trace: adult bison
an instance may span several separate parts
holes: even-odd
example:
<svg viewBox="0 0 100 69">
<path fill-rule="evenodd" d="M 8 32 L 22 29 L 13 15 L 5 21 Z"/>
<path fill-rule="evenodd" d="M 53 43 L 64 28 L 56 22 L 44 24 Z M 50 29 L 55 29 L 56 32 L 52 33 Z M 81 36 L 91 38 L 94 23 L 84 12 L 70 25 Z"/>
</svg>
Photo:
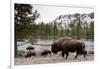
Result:
<svg viewBox="0 0 100 69">
<path fill-rule="evenodd" d="M 58 53 L 56 52 L 62 51 L 62 56 L 63 58 L 66 53 L 66 59 L 68 56 L 70 51 L 71 52 L 76 52 L 75 60 L 79 54 L 83 54 L 84 55 L 84 59 L 86 54 L 85 48 L 85 44 L 81 41 L 76 39 L 72 39 L 71 37 L 63 37 L 59 39 L 58 39 L 52 44 L 51 51 L 56 54 Z"/>
</svg>

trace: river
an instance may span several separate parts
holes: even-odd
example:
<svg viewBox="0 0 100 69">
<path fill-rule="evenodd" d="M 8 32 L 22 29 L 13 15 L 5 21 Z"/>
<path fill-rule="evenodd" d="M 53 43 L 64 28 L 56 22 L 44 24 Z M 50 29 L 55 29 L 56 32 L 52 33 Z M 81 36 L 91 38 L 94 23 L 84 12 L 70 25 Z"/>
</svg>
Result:
<svg viewBox="0 0 100 69">
<path fill-rule="evenodd" d="M 39 40 L 33 45 L 30 43 L 22 44 L 26 42 L 16 42 L 18 43 L 16 44 L 21 46 L 18 46 L 18 49 L 19 51 L 22 50 L 26 51 L 26 49 L 28 46 L 32 46 L 35 47 L 35 51 L 42 51 L 46 49 L 51 50 L 51 46 L 50 46 L 53 42 L 53 40 Z M 94 41 L 90 40 L 82 40 L 84 39 L 80 40 L 84 42 L 86 46 L 86 50 L 90 51 L 94 51 Z M 20 45 L 21 43 L 22 45 Z"/>
</svg>

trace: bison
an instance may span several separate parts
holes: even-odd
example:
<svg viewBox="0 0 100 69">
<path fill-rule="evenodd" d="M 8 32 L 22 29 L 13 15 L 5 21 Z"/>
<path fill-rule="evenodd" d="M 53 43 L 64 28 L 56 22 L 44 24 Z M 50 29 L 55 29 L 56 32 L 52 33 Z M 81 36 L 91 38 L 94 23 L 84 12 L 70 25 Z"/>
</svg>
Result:
<svg viewBox="0 0 100 69">
<path fill-rule="evenodd" d="M 28 51 L 26 55 L 25 54 L 25 58 L 33 56 L 36 56 L 36 53 L 31 51 Z"/>
<path fill-rule="evenodd" d="M 33 48 L 35 47 L 30 46 L 29 46 L 25 49 L 30 51 L 35 49 Z"/>
<path fill-rule="evenodd" d="M 62 51 L 62 56 L 63 58 L 66 53 L 66 59 L 68 56 L 70 51 L 71 52 L 76 52 L 75 60 L 79 54 L 83 54 L 85 59 L 86 52 L 85 48 L 85 44 L 81 41 L 76 39 L 74 39 L 70 37 L 63 37 L 59 39 L 58 39 L 53 43 L 51 47 L 51 51 L 56 54 L 58 53 L 56 52 Z"/>
<path fill-rule="evenodd" d="M 44 50 L 41 54 L 41 56 L 46 56 L 47 54 L 51 54 L 51 51 L 49 50 Z"/>
</svg>

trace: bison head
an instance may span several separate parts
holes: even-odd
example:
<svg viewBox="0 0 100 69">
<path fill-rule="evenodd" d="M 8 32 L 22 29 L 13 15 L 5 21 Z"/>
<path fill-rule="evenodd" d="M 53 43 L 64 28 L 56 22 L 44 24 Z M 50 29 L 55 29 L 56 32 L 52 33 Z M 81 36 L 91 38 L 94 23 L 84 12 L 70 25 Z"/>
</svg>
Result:
<svg viewBox="0 0 100 69">
<path fill-rule="evenodd" d="M 53 43 L 51 49 L 52 52 L 56 54 L 57 54 L 57 44 L 55 43 Z"/>
<path fill-rule="evenodd" d="M 62 49 L 61 45 L 57 43 L 53 43 L 51 49 L 52 52 L 56 54 L 58 54 L 56 53 L 62 50 Z"/>
</svg>

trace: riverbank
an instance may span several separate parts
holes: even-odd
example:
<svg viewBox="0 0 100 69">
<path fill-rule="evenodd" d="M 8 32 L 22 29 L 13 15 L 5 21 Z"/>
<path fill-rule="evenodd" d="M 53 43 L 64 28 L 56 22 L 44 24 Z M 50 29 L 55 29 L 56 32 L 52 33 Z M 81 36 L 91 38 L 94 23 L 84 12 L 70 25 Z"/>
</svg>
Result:
<svg viewBox="0 0 100 69">
<path fill-rule="evenodd" d="M 25 44 L 20 46 L 18 46 L 18 54 L 21 56 L 14 59 L 14 64 L 17 65 L 23 65 L 36 64 L 40 64 L 55 63 L 59 63 L 72 62 L 76 62 L 89 61 L 93 61 L 94 59 L 94 41 L 89 41 L 81 40 L 84 41 L 86 48 L 86 50 L 88 53 L 85 59 L 83 56 L 82 54 L 82 56 L 78 56 L 78 58 L 73 60 L 74 56 L 75 58 L 76 53 L 70 53 L 68 57 L 68 59 L 63 58 L 61 55 L 62 54 L 55 54 L 57 55 L 51 54 L 49 54 L 45 56 L 41 56 L 40 53 L 44 51 L 45 50 L 51 50 L 51 46 L 47 46 L 47 43 L 49 45 L 50 43 L 51 45 L 53 41 L 51 40 L 44 40 L 46 41 L 41 40 L 43 41 L 39 41 L 35 44 L 39 44 L 37 45 L 33 45 L 30 43 Z M 26 48 L 29 46 L 31 46 L 35 48 L 34 51 L 37 52 L 35 53 L 39 55 L 36 56 L 32 56 L 32 57 L 25 58 L 25 53 L 27 52 Z M 41 44 L 45 44 L 46 46 L 41 46 Z M 22 42 L 17 43 L 20 44 L 22 44 Z"/>
<path fill-rule="evenodd" d="M 72 59 L 75 57 L 75 53 L 71 53 L 68 57 L 67 59 L 66 59 L 62 57 L 60 56 L 62 55 L 57 54 L 53 55 L 41 56 L 34 56 L 26 58 L 23 57 L 15 58 L 14 62 L 15 60 L 15 65 L 24 65 L 37 64 L 41 64 L 54 63 L 59 63 L 72 62 L 78 62 L 89 61 L 93 61 L 94 59 L 94 54 L 88 54 L 85 59 L 83 56 L 84 55 L 80 55 L 76 58 L 78 59 Z"/>
</svg>

